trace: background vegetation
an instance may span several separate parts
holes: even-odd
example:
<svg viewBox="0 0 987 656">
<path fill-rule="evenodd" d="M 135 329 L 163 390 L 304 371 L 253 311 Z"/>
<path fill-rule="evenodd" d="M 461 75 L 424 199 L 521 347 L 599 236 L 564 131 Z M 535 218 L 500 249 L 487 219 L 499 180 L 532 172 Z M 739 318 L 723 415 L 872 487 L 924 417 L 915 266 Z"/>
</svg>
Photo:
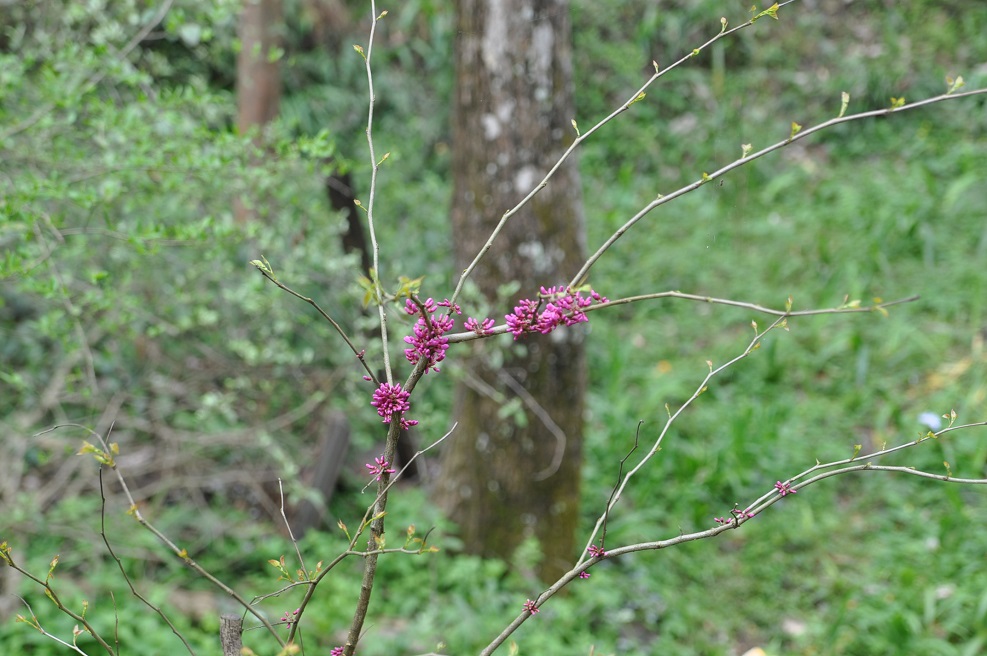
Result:
<svg viewBox="0 0 987 656">
<path fill-rule="evenodd" d="M 361 323 L 354 268 L 336 247 L 339 221 L 326 207 L 319 171 L 330 155 L 366 181 L 361 152 L 364 86 L 350 42 L 365 42 L 365 24 L 355 19 L 337 58 L 305 45 L 317 27 L 304 2 L 293 7 L 286 97 L 276 154 L 254 167 L 250 144 L 231 132 L 235 3 L 176 3 L 165 22 L 126 59 L 115 55 L 147 17 L 141 2 L 28 4 L 7 9 L 2 45 L 0 243 L 2 247 L 0 409 L 11 476 L 5 476 L 3 536 L 36 572 L 61 553 L 56 581 L 76 603 L 90 599 L 92 620 L 108 630 L 118 607 L 122 640 L 140 640 L 144 653 L 175 653 L 179 643 L 129 593 L 101 549 L 93 462 L 71 456 L 85 436 L 67 430 L 32 438 L 42 428 L 70 421 L 106 430 L 109 419 L 156 521 L 208 568 L 257 595 L 278 587 L 268 560 L 289 552 L 259 481 L 296 478 L 326 407 L 346 408 L 355 427 L 350 472 L 326 517 L 347 521 L 362 512 L 363 456 L 382 437 L 356 370 L 318 319 L 247 269 L 246 260 L 264 253 L 284 279 Z M 922 300 L 880 316 L 803 318 L 718 383 L 683 420 L 611 522 L 608 544 L 673 535 L 703 526 L 811 463 L 914 437 L 925 411 L 984 419 L 987 257 L 987 108 L 976 98 L 837 129 L 742 169 L 658 212 L 592 270 L 593 287 L 610 296 L 673 289 L 780 306 L 791 293 L 797 308 L 920 294 Z M 774 654 L 980 654 L 987 639 L 986 504 L 981 491 L 872 474 L 815 485 L 726 537 L 605 563 L 515 635 L 525 653 L 738 654 L 757 645 Z M 798 2 L 668 78 L 581 154 L 591 244 L 598 243 L 646 201 L 738 156 L 741 142 L 762 145 L 786 136 L 791 120 L 807 125 L 834 116 L 843 90 L 857 110 L 940 93 L 947 75 L 963 75 L 971 88 L 987 81 L 987 7 L 958 2 Z M 391 9 L 378 50 L 379 144 L 390 153 L 377 210 L 388 275 L 426 276 L 425 288 L 440 296 L 451 278 L 447 220 L 448 150 L 444 101 L 451 87 L 451 11 L 445 3 L 420 0 Z M 738 352 L 749 338 L 750 312 L 665 300 L 592 316 L 590 421 L 583 501 L 588 527 L 606 500 L 639 419 L 651 431 L 715 362 Z M 523 548 L 511 563 L 455 556 L 455 540 L 420 490 L 408 487 L 391 501 L 392 522 L 437 527 L 438 556 L 386 558 L 362 654 L 468 652 L 487 642 L 538 588 Z M 596 120 L 626 98 L 652 66 L 687 52 L 719 28 L 720 14 L 735 22 L 746 16 L 745 3 L 609 1 L 607 12 L 580 0 L 573 3 L 580 126 Z M 225 604 L 116 511 L 109 531 L 147 595 L 176 609 L 179 626 L 203 653 L 216 651 L 216 616 Z M 359 572 L 343 568 L 320 593 L 305 644 L 335 645 L 350 618 Z M 935 469 L 947 460 L 956 475 L 983 476 L 987 441 L 971 431 L 906 454 L 899 462 Z M 415 411 L 428 435 L 444 433 L 451 376 L 430 381 Z M 7 653 L 55 654 L 58 646 L 11 619 L 0 626 L 0 643 Z M 17 589 L 48 629 L 68 636 L 72 624 L 26 583 Z M 306 536 L 303 553 L 328 560 L 345 544 L 329 528 Z M 268 218 L 264 226 L 236 226 L 231 219 L 232 197 L 245 196 Z M 297 605 L 288 598 L 267 602 L 272 618 Z"/>
</svg>

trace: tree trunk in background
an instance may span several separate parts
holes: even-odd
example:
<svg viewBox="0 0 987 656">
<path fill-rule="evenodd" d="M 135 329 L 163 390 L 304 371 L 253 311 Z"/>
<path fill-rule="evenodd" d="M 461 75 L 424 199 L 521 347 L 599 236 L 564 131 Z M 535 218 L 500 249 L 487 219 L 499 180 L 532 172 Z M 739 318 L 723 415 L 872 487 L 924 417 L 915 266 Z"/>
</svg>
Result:
<svg viewBox="0 0 987 656">
<path fill-rule="evenodd" d="M 457 385 L 456 417 L 460 424 L 444 451 L 436 499 L 460 526 L 467 552 L 509 559 L 524 539 L 537 538 L 544 557 L 536 572 L 545 580 L 553 579 L 572 566 L 578 513 L 585 382 L 584 331 L 577 327 L 560 329 L 548 336 L 530 335 L 520 339 L 496 367 L 490 357 L 493 344 L 477 344 L 462 384 Z M 453 147 L 454 190 L 452 220 L 458 270 L 464 269 L 480 248 L 501 216 L 539 181 L 574 138 L 569 10 L 567 0 L 459 0 L 457 4 L 457 39 Z M 497 311 L 499 324 L 519 297 L 535 298 L 540 286 L 565 284 L 586 257 L 580 184 L 576 164 L 571 158 L 527 207 L 510 221 L 471 278 Z M 511 280 L 521 281 L 521 291 L 507 302 L 495 300 L 497 287 Z M 505 402 L 520 398 L 527 422 L 498 414 Z"/>
<path fill-rule="evenodd" d="M 238 33 L 241 44 L 237 59 L 236 93 L 237 103 L 237 126 L 242 135 L 253 129 L 257 130 L 257 145 L 261 144 L 260 137 L 264 127 L 278 115 L 281 93 L 280 63 L 278 59 L 271 56 L 272 52 L 281 45 L 281 33 L 283 26 L 281 0 L 244 0 L 239 20 Z M 238 200 L 233 204 L 237 221 L 246 222 L 256 218 L 254 211 Z"/>
</svg>

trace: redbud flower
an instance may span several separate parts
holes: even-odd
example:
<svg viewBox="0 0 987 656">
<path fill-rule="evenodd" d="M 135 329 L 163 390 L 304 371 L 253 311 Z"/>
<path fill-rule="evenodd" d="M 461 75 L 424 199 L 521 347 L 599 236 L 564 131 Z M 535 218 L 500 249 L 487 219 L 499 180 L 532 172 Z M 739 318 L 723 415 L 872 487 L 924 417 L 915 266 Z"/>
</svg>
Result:
<svg viewBox="0 0 987 656">
<path fill-rule="evenodd" d="M 539 304 L 529 299 L 522 299 L 514 309 L 514 313 L 506 316 L 506 321 L 510 331 L 514 336 L 515 340 L 523 334 L 531 329 L 536 320 L 536 314 Z"/>
<path fill-rule="evenodd" d="M 344 652 L 344 648 L 341 646 L 337 646 L 339 647 L 334 647 L 330 652 L 330 656 L 343 656 Z"/>
<path fill-rule="evenodd" d="M 487 318 L 483 319 L 482 323 L 477 321 L 474 317 L 468 317 L 464 324 L 465 328 L 474 332 L 479 335 L 487 334 L 490 329 L 494 327 L 495 321 L 491 318 Z"/>
<path fill-rule="evenodd" d="M 587 579 L 591 576 L 589 572 L 584 570 L 578 574 L 578 578 L 583 579 Z"/>
<path fill-rule="evenodd" d="M 365 467 L 369 470 L 369 474 L 375 478 L 375 480 L 380 481 L 383 475 L 395 473 L 394 469 L 389 467 L 390 463 L 382 456 L 375 458 L 375 464 L 366 463 Z"/>
<path fill-rule="evenodd" d="M 383 423 L 390 423 L 393 413 L 402 414 L 410 409 L 410 403 L 409 401 L 410 393 L 402 389 L 400 384 L 394 384 L 383 382 L 374 393 L 371 405 L 377 408 L 378 415 L 383 417 Z"/>
<path fill-rule="evenodd" d="M 413 329 L 413 334 L 404 338 L 405 343 L 411 344 L 411 348 L 405 349 L 405 357 L 411 364 L 415 365 L 423 358 L 427 361 L 426 374 L 431 370 L 440 371 L 436 365 L 445 358 L 445 353 L 448 348 L 448 338 L 444 337 L 445 333 L 452 329 L 454 321 L 449 314 L 434 314 L 438 306 L 449 307 L 452 312 L 461 313 L 458 305 L 453 306 L 448 299 L 436 303 L 431 297 L 422 304 L 430 318 L 420 316 Z M 421 310 L 412 300 L 408 298 L 405 309 L 408 314 L 414 315 L 421 315 Z"/>
<path fill-rule="evenodd" d="M 523 604 L 523 610 L 530 612 L 531 614 L 535 614 L 539 612 L 539 610 L 536 606 L 536 602 L 529 599 Z"/>
<path fill-rule="evenodd" d="M 736 507 L 730 511 L 733 516 L 739 518 L 751 518 L 755 515 L 749 512 L 749 509 L 740 510 L 740 509 Z"/>
<path fill-rule="evenodd" d="M 588 321 L 587 315 L 581 310 L 595 303 L 606 303 L 607 299 L 591 289 L 590 297 L 584 297 L 581 292 L 574 292 L 568 287 L 554 286 L 549 288 L 541 287 L 539 297 L 546 301 L 545 310 L 537 314 L 540 303 L 527 299 L 522 299 L 514 309 L 514 314 L 506 317 L 509 328 L 516 339 L 525 332 L 537 331 L 543 334 L 548 334 L 561 325 L 568 326 Z"/>
<path fill-rule="evenodd" d="M 779 481 L 777 481 L 774 486 L 779 492 L 782 497 L 786 496 L 788 494 L 792 494 L 797 493 L 797 490 L 792 488 L 790 482 L 783 483 Z"/>
<path fill-rule="evenodd" d="M 594 545 L 588 546 L 587 551 L 591 557 L 596 558 L 602 558 L 607 555 L 605 550 L 600 546 Z"/>
</svg>

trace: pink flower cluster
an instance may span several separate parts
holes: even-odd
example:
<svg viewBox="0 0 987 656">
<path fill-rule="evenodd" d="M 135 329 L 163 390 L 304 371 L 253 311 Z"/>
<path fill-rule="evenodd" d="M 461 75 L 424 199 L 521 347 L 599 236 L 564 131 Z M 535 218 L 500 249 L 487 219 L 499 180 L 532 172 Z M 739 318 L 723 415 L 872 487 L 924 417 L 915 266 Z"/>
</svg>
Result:
<svg viewBox="0 0 987 656">
<path fill-rule="evenodd" d="M 415 366 L 423 358 L 427 361 L 426 374 L 431 370 L 440 371 L 436 365 L 444 359 L 448 346 L 448 338 L 443 336 L 454 326 L 454 320 L 451 316 L 452 313 L 461 314 L 460 306 L 452 304 L 448 299 L 437 303 L 430 297 L 423 305 L 428 316 L 423 316 L 420 306 L 410 299 L 406 301 L 405 311 L 410 315 L 419 315 L 412 334 L 403 340 L 412 346 L 404 351 L 406 359 Z M 449 313 L 443 314 L 435 314 L 437 307 L 446 307 L 450 309 Z"/>
<path fill-rule="evenodd" d="M 365 466 L 369 471 L 369 473 L 376 481 L 380 481 L 385 474 L 393 474 L 396 470 L 390 467 L 390 463 L 384 459 L 384 455 L 376 458 L 374 464 L 367 463 Z"/>
<path fill-rule="evenodd" d="M 506 315 L 506 323 L 515 340 L 526 332 L 536 331 L 547 335 L 561 325 L 570 326 L 574 324 L 589 321 L 583 310 L 594 303 L 605 303 L 607 299 L 591 289 L 589 297 L 584 297 L 580 291 L 574 291 L 569 287 L 561 287 L 540 288 L 540 298 L 546 302 L 545 309 L 539 313 L 541 302 L 522 298 L 512 314 Z"/>
<path fill-rule="evenodd" d="M 795 494 L 798 490 L 793 488 L 791 483 L 787 481 L 783 483 L 781 481 L 777 481 L 774 486 L 778 491 L 782 497 L 786 496 L 789 494 Z"/>
<path fill-rule="evenodd" d="M 717 523 L 726 525 L 732 522 L 738 522 L 742 519 L 747 519 L 755 517 L 748 509 L 741 510 L 736 506 L 730 511 L 731 517 L 717 517 L 713 519 Z"/>
<path fill-rule="evenodd" d="M 472 317 L 468 317 L 464 324 L 465 328 L 474 332 L 478 335 L 483 335 L 488 333 L 495 325 L 495 321 L 491 318 L 484 318 L 481 323 Z"/>
<path fill-rule="evenodd" d="M 400 383 L 392 384 L 385 382 L 380 385 L 373 395 L 371 405 L 377 408 L 378 415 L 382 417 L 383 423 L 390 423 L 394 414 L 402 415 L 410 409 L 410 392 L 403 390 Z M 411 420 L 401 417 L 401 428 L 407 429 L 417 424 L 417 420 Z"/>
</svg>

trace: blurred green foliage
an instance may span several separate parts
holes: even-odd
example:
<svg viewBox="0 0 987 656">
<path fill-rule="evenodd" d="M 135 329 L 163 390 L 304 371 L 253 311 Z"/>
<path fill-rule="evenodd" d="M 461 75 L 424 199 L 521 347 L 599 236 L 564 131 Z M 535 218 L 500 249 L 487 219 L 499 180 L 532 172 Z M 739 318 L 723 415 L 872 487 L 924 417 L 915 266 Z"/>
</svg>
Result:
<svg viewBox="0 0 987 656">
<path fill-rule="evenodd" d="M 328 211 L 320 184 L 327 155 L 365 181 L 365 79 L 349 42 L 365 42 L 365 20 L 357 18 L 336 51 L 303 46 L 316 29 L 304 3 L 287 3 L 291 32 L 301 37 L 286 53 L 284 114 L 262 159 L 232 128 L 235 3 L 176 3 L 163 25 L 128 58 L 114 55 L 153 13 L 129 1 L 10 6 L 2 43 L 0 274 L 0 416 L 5 417 L 5 447 L 30 481 L 73 459 L 77 436 L 31 441 L 25 436 L 67 419 L 94 425 L 113 396 L 127 395 L 114 437 L 133 453 L 139 444 L 170 444 L 180 456 L 172 471 L 212 474 L 275 460 L 289 475 L 312 439 L 307 427 L 241 433 L 303 404 L 363 402 L 358 372 L 320 321 L 247 268 L 246 260 L 266 255 L 283 281 L 333 306 L 349 324 L 362 327 L 352 262 L 338 252 L 339 220 Z M 846 125 L 751 164 L 654 213 L 615 246 L 590 273 L 594 287 L 611 297 L 671 289 L 781 306 L 792 294 L 796 309 L 922 295 L 889 315 L 806 317 L 771 335 L 762 349 L 720 378 L 675 427 L 657 458 L 632 484 L 608 529 L 608 547 L 694 531 L 813 463 L 914 438 L 920 412 L 958 410 L 962 421 L 984 420 L 987 239 L 987 124 L 983 99 L 967 99 L 881 120 Z M 822 482 L 777 505 L 743 529 L 712 540 L 603 563 L 565 595 L 554 598 L 514 636 L 524 653 L 737 654 L 758 645 L 771 654 L 981 654 L 987 637 L 987 577 L 982 570 L 987 506 L 980 491 L 876 473 Z M 987 84 L 987 8 L 972 2 L 818 1 L 787 7 L 669 75 L 580 152 L 591 249 L 648 201 L 736 158 L 743 142 L 760 147 L 787 137 L 792 120 L 808 126 L 835 116 L 845 90 L 853 111 L 888 106 L 892 95 L 912 100 L 945 91 L 945 76 L 963 75 L 970 88 Z M 377 202 L 385 277 L 426 275 L 425 293 L 442 297 L 449 282 L 447 98 L 452 86 L 452 8 L 422 0 L 391 10 L 377 44 L 378 151 L 390 153 Z M 749 311 L 667 300 L 592 315 L 591 415 L 583 500 L 587 530 L 603 506 L 640 419 L 646 442 L 699 382 L 707 366 L 738 354 L 751 336 Z M 453 555 L 457 543 L 420 490 L 402 488 L 389 509 L 392 525 L 438 526 L 439 555 L 384 558 L 363 654 L 476 651 L 540 591 L 521 552 L 511 564 Z M 665 65 L 718 31 L 721 14 L 735 24 L 748 16 L 745 2 L 608 2 L 573 5 L 579 123 L 584 129 L 627 99 L 658 62 Z M 91 468 L 76 468 L 73 493 L 44 505 L 25 489 L 9 500 L 3 536 L 34 571 L 44 572 L 53 553 L 63 554 L 55 583 L 95 603 L 90 616 L 108 631 L 119 606 L 122 640 L 138 638 L 145 653 L 175 653 L 178 643 L 153 615 L 134 601 L 100 547 Z M 291 554 L 290 544 L 236 500 L 237 486 L 218 482 L 191 516 L 174 492 L 153 508 L 156 522 L 211 571 L 258 595 L 279 587 L 268 559 Z M 113 512 L 109 534 L 153 599 L 176 607 L 177 624 L 201 652 L 215 650 L 215 616 L 185 617 L 167 591 L 208 591 L 121 515 Z M 359 583 L 359 564 L 346 561 L 327 580 L 306 616 L 306 646 L 339 644 Z M 894 463 L 983 477 L 987 448 L 979 433 L 958 433 L 899 456 Z M 423 386 L 415 409 L 428 431 L 445 431 L 449 384 L 444 377 Z M 8 653 L 57 653 L 56 645 L 21 624 L 0 625 L 0 643 Z M 301 544 L 309 565 L 332 558 L 345 544 L 337 533 L 311 533 Z M 47 628 L 68 636 L 72 625 L 27 585 L 21 590 Z M 352 416 L 359 444 L 371 445 L 378 425 L 365 403 Z M 230 216 L 234 196 L 256 206 L 266 223 L 239 227 Z M 330 514 L 350 522 L 370 499 L 354 493 L 335 500 Z M 264 601 L 271 618 L 297 606 L 297 596 Z"/>
</svg>

